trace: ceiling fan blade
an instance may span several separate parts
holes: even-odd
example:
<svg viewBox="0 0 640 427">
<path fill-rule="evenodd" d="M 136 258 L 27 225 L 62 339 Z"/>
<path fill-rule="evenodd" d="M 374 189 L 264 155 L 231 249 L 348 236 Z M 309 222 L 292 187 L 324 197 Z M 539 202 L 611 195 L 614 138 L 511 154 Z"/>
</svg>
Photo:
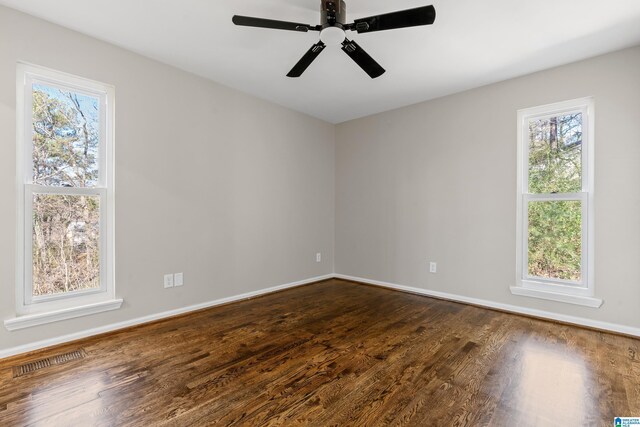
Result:
<svg viewBox="0 0 640 427">
<path fill-rule="evenodd" d="M 319 31 L 318 27 L 313 25 L 291 22 L 243 16 L 236 15 L 232 17 L 232 21 L 235 25 L 244 26 L 264 28 L 304 32 L 311 31 Z"/>
<path fill-rule="evenodd" d="M 431 5 L 412 9 L 364 18 L 355 20 L 353 24 L 349 25 L 349 29 L 357 31 L 359 33 L 366 33 L 401 28 L 417 26 L 430 25 L 435 22 L 436 14 L 435 8 Z"/>
<path fill-rule="evenodd" d="M 378 77 L 385 73 L 385 70 L 354 41 L 346 39 L 342 43 L 342 50 L 352 59 L 373 79 Z"/>
<path fill-rule="evenodd" d="M 300 77 L 304 72 L 311 64 L 320 54 L 324 50 L 326 46 L 322 41 L 320 41 L 311 47 L 300 60 L 287 75 L 287 77 Z"/>
</svg>

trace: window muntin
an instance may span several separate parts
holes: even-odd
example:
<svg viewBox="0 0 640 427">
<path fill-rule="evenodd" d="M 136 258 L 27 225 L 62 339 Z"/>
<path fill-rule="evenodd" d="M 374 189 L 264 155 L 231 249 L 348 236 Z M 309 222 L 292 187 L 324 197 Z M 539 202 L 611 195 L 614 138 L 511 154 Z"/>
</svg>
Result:
<svg viewBox="0 0 640 427">
<path fill-rule="evenodd" d="M 113 280 L 113 166 L 112 162 L 113 136 L 113 88 L 103 84 L 41 68 L 21 64 L 18 68 L 19 107 L 22 106 L 22 133 L 19 137 L 19 190 L 20 208 L 23 212 L 20 228 L 22 236 L 19 246 L 19 268 L 17 308 L 19 314 L 43 312 L 113 299 L 115 295 Z"/>
<path fill-rule="evenodd" d="M 591 163 L 593 159 L 593 106 L 591 98 L 562 103 L 519 111 L 519 160 L 518 254 L 518 286 L 552 292 L 586 296 L 593 295 L 593 225 L 591 221 L 593 201 L 593 180 Z"/>
</svg>

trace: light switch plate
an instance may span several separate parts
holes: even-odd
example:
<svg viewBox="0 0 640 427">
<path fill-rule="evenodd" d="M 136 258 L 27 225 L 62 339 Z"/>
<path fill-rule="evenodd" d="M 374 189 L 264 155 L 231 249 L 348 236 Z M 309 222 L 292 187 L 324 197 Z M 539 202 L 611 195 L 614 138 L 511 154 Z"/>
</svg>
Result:
<svg viewBox="0 0 640 427">
<path fill-rule="evenodd" d="M 184 285 L 184 282 L 183 273 L 176 273 L 174 276 L 174 286 L 176 287 L 180 287 Z"/>
</svg>

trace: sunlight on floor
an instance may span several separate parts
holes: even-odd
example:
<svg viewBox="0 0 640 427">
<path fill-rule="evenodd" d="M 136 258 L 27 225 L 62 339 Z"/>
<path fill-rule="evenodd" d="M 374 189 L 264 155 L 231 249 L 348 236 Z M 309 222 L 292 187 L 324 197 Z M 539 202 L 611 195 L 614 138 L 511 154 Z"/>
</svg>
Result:
<svg viewBox="0 0 640 427">
<path fill-rule="evenodd" d="M 546 345 L 529 343 L 524 346 L 520 379 L 515 394 L 517 401 L 517 409 L 518 413 L 538 414 L 534 423 L 538 422 L 559 425 L 574 422 L 587 414 L 588 408 L 585 403 L 589 400 L 590 378 L 583 359 L 580 354 L 568 352 L 559 352 L 557 348 Z"/>
</svg>

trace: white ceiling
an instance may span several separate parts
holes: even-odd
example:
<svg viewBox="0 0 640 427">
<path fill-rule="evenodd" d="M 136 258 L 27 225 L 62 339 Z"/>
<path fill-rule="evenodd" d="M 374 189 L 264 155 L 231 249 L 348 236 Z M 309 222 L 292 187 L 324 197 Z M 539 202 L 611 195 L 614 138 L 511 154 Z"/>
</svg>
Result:
<svg viewBox="0 0 640 427">
<path fill-rule="evenodd" d="M 419 102 L 623 48 L 640 44 L 640 0 L 398 0 L 347 0 L 348 20 L 430 4 L 436 7 L 437 17 L 435 25 L 359 35 L 349 32 L 348 36 L 355 40 L 388 71 L 381 77 L 373 81 L 337 47 L 326 49 L 300 79 L 289 79 L 285 75 L 318 38 L 318 32 L 301 33 L 233 26 L 230 18 L 236 14 L 315 24 L 319 23 L 319 0 L 0 0 L 0 4 L 17 9 L 208 78 L 217 82 L 331 122 L 336 123 Z"/>
</svg>

